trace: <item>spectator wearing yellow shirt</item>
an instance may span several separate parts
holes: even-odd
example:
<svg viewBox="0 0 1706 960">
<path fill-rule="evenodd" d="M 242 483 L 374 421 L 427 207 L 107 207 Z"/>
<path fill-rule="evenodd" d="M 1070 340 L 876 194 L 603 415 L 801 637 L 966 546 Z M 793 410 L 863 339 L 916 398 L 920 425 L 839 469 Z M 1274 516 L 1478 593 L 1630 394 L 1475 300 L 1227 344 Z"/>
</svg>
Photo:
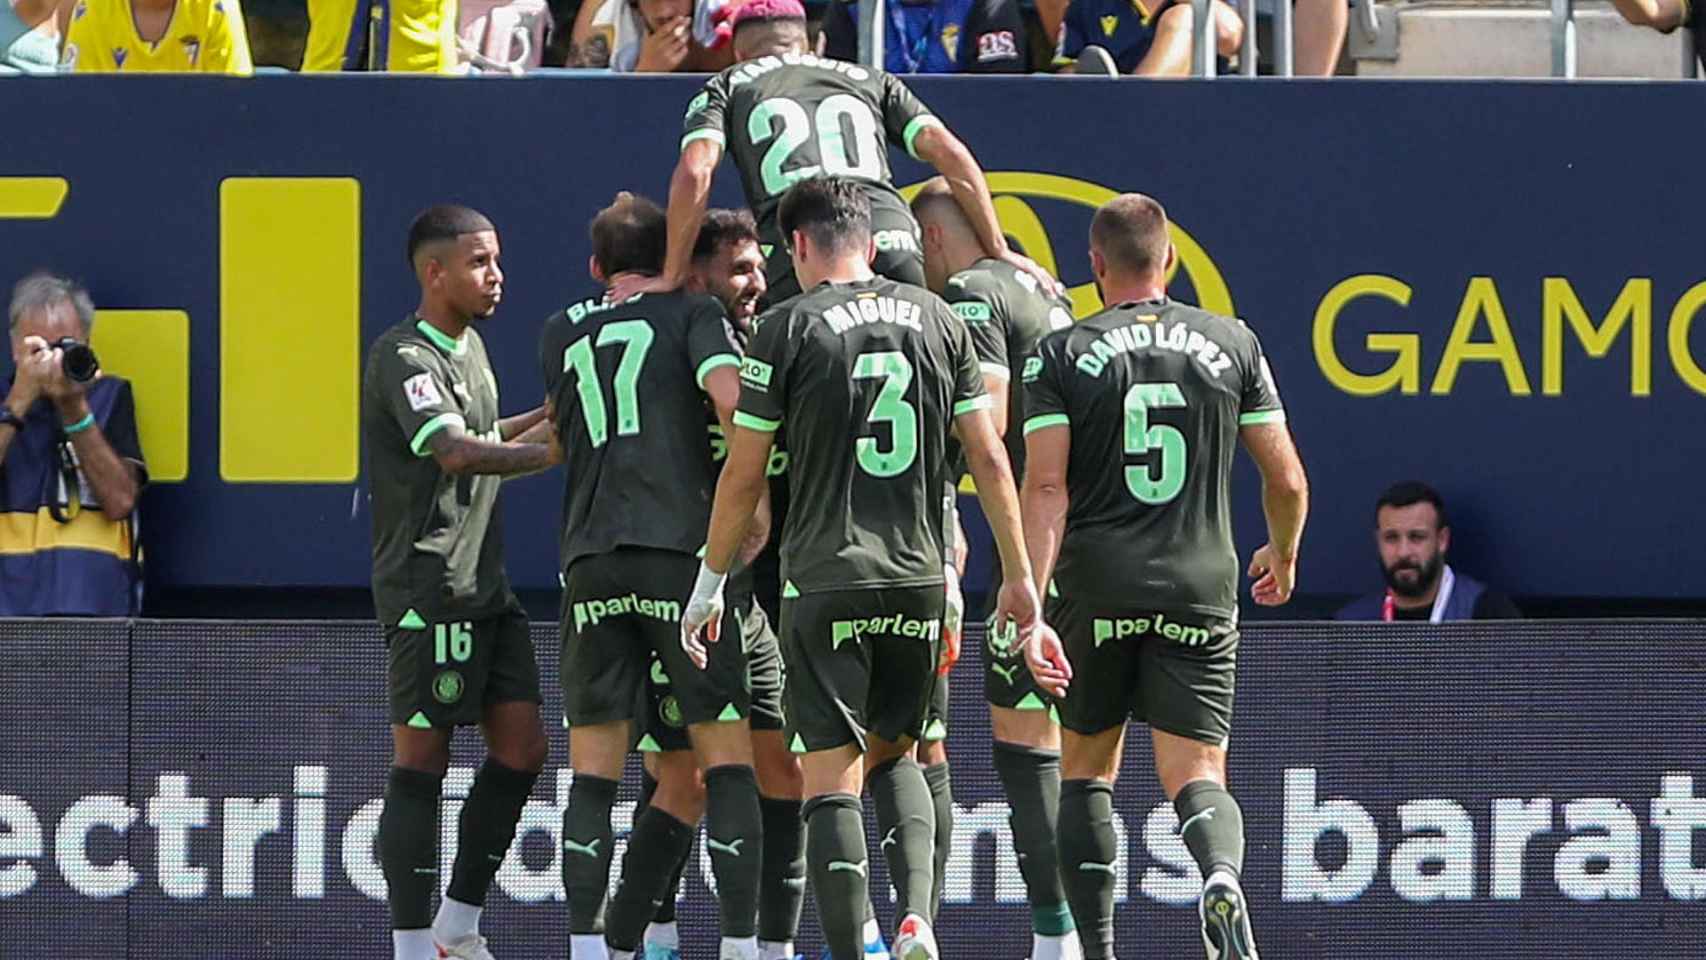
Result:
<svg viewBox="0 0 1706 960">
<path fill-rule="evenodd" d="M 459 75 L 465 71 L 459 59 L 457 40 L 459 0 L 308 0 L 310 28 L 302 72 L 330 72 L 364 69 L 380 71 Z"/>
<path fill-rule="evenodd" d="M 249 76 L 254 70 L 239 0 L 78 0 L 72 11 L 62 61 L 65 70 L 81 73 L 207 73 Z"/>
</svg>

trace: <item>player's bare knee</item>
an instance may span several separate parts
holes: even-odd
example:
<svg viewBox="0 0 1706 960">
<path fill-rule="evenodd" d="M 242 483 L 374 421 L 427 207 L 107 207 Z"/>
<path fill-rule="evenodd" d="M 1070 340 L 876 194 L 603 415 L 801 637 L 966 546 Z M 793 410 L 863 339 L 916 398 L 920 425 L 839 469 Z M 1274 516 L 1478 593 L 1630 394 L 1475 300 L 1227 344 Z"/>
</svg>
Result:
<svg viewBox="0 0 1706 960">
<path fill-rule="evenodd" d="M 442 776 L 448 768 L 450 757 L 449 732 L 438 730 L 418 730 L 398 726 L 393 728 L 393 766 Z"/>
<path fill-rule="evenodd" d="M 1187 783 L 1199 780 L 1209 780 L 1224 786 L 1226 782 L 1225 765 L 1226 754 L 1224 748 L 1214 745 L 1158 733 L 1155 739 L 1155 756 L 1157 775 L 1166 796 L 1172 800 Z"/>
<path fill-rule="evenodd" d="M 948 754 L 945 740 L 925 740 L 917 743 L 916 760 L 922 767 L 930 767 L 949 762 Z"/>
<path fill-rule="evenodd" d="M 629 743 L 629 726 L 625 721 L 591 726 L 571 728 L 569 740 L 569 766 L 577 772 L 611 780 L 620 780 Z"/>
<path fill-rule="evenodd" d="M 1062 780 L 1100 780 L 1111 784 L 1116 781 L 1121 761 L 1124 729 L 1122 725 L 1090 736 L 1063 730 L 1062 739 L 1061 774 Z"/>
<path fill-rule="evenodd" d="M 691 751 L 675 751 L 657 755 L 654 776 L 658 784 L 651 800 L 652 804 L 684 823 L 694 824 L 703 816 L 706 802 L 705 786 L 697 763 Z"/>
<path fill-rule="evenodd" d="M 998 742 L 1038 749 L 1059 751 L 1061 747 L 1060 729 L 1045 711 L 1020 710 L 991 706 L 992 736 Z"/>
<path fill-rule="evenodd" d="M 706 769 L 727 765 L 742 765 L 751 766 L 754 762 L 750 727 L 745 720 L 729 722 L 708 722 L 689 725 L 689 735 L 696 755 L 701 766 Z"/>
<path fill-rule="evenodd" d="M 755 731 L 752 738 L 755 770 L 761 796 L 774 799 L 803 799 L 804 779 L 797 757 L 788 750 L 780 731 Z"/>
</svg>

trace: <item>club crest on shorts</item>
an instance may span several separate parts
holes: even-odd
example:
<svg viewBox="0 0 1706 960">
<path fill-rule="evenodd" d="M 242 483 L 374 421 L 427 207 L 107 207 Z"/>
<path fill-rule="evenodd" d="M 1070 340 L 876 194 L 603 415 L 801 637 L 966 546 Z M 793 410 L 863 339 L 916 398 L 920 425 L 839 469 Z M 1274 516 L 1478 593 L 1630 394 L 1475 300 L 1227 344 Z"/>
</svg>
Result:
<svg viewBox="0 0 1706 960">
<path fill-rule="evenodd" d="M 672 695 L 663 697 L 659 707 L 659 715 L 663 722 L 671 728 L 679 729 L 684 726 L 684 718 L 682 709 L 677 698 Z"/>
<path fill-rule="evenodd" d="M 453 669 L 447 669 L 438 673 L 432 682 L 432 692 L 435 699 L 442 704 L 449 705 L 459 702 L 464 694 L 465 682 L 461 673 Z"/>
</svg>

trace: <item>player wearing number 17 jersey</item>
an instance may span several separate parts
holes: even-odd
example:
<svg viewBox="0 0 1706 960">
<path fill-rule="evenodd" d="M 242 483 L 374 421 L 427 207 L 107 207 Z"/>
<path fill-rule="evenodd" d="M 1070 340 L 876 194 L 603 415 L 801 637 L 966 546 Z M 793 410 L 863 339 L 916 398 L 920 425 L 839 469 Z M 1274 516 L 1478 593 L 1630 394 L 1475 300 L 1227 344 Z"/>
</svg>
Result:
<svg viewBox="0 0 1706 960">
<path fill-rule="evenodd" d="M 548 406 L 567 466 L 562 553 L 564 580 L 561 675 L 574 778 L 563 818 L 562 874 L 568 902 L 572 960 L 604 960 L 607 946 L 631 958 L 683 845 L 691 842 L 697 811 L 669 810 L 664 798 L 655 798 L 635 824 L 631 842 L 657 858 L 656 870 L 628 870 L 608 930 L 601 929 L 614 839 L 610 815 L 636 723 L 649 713 L 646 684 L 654 651 L 659 655 L 705 776 L 708 846 L 722 909 L 722 960 L 757 960 L 756 917 L 763 831 L 747 719 L 750 707 L 745 654 L 738 643 L 719 647 L 707 670 L 695 669 L 678 645 L 681 599 L 692 586 L 715 474 L 706 434 L 707 398 L 726 428 L 738 395 L 738 357 L 728 337 L 723 307 L 712 297 L 674 292 L 611 302 L 600 296 L 578 302 L 547 320 L 539 345 Z M 592 222 L 593 276 L 605 284 L 629 272 L 655 273 L 662 261 L 664 216 L 655 203 L 623 193 Z"/>
<path fill-rule="evenodd" d="M 1031 272 L 1052 289 L 1055 281 L 1032 262 L 1009 248 L 1000 229 L 982 170 L 968 149 L 897 79 L 879 70 L 808 54 L 805 12 L 798 0 L 751 0 L 734 13 L 735 65 L 712 78 L 687 106 L 681 155 L 669 191 L 669 249 L 662 275 L 647 286 L 618 286 L 617 294 L 679 288 L 690 271 L 692 250 L 706 209 L 714 171 L 726 150 L 739 170 L 769 264 L 767 304 L 780 303 L 801 291 L 786 256 L 774 255 L 786 246 L 776 218 L 781 197 L 793 184 L 815 176 L 842 176 L 859 186 L 871 205 L 876 274 L 919 286 L 925 283 L 917 223 L 893 185 L 887 154 L 892 143 L 946 175 L 987 253 Z"/>
<path fill-rule="evenodd" d="M 1176 809 L 1183 840 L 1206 879 L 1199 905 L 1209 960 L 1256 960 L 1256 950 L 1239 881 L 1244 845 L 1240 808 L 1226 788 L 1226 750 L 1230 733 L 1237 645 L 1237 562 L 1231 531 L 1230 477 L 1235 445 L 1241 439 L 1261 471 L 1270 542 L 1257 551 L 1250 568 L 1255 602 L 1274 606 L 1289 599 L 1306 509 L 1306 483 L 1260 343 L 1247 325 L 1166 298 L 1165 277 L 1174 259 L 1165 212 L 1149 197 L 1129 193 L 1104 204 L 1092 219 L 1091 268 L 1109 308 L 1043 339 L 1022 370 L 1026 400 L 1025 528 L 1038 583 L 1052 582 L 1048 629 L 1038 631 L 1026 654 L 1038 683 L 1057 696 L 1063 747 L 1058 839 L 1062 878 L 1088 960 L 1111 958 L 1117 839 L 1113 829 L 1112 794 L 1128 718 L 1149 724 L 1160 783 Z"/>
</svg>

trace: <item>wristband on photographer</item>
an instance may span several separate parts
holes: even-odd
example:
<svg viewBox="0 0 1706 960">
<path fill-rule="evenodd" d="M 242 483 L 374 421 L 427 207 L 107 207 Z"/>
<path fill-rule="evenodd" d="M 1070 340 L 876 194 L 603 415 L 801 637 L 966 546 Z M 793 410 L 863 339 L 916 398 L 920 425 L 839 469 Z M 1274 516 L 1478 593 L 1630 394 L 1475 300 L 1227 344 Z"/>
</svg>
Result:
<svg viewBox="0 0 1706 960">
<path fill-rule="evenodd" d="M 69 437 L 85 431 L 95 426 L 96 419 L 92 411 L 74 423 L 64 425 L 63 429 L 66 436 Z"/>
</svg>

